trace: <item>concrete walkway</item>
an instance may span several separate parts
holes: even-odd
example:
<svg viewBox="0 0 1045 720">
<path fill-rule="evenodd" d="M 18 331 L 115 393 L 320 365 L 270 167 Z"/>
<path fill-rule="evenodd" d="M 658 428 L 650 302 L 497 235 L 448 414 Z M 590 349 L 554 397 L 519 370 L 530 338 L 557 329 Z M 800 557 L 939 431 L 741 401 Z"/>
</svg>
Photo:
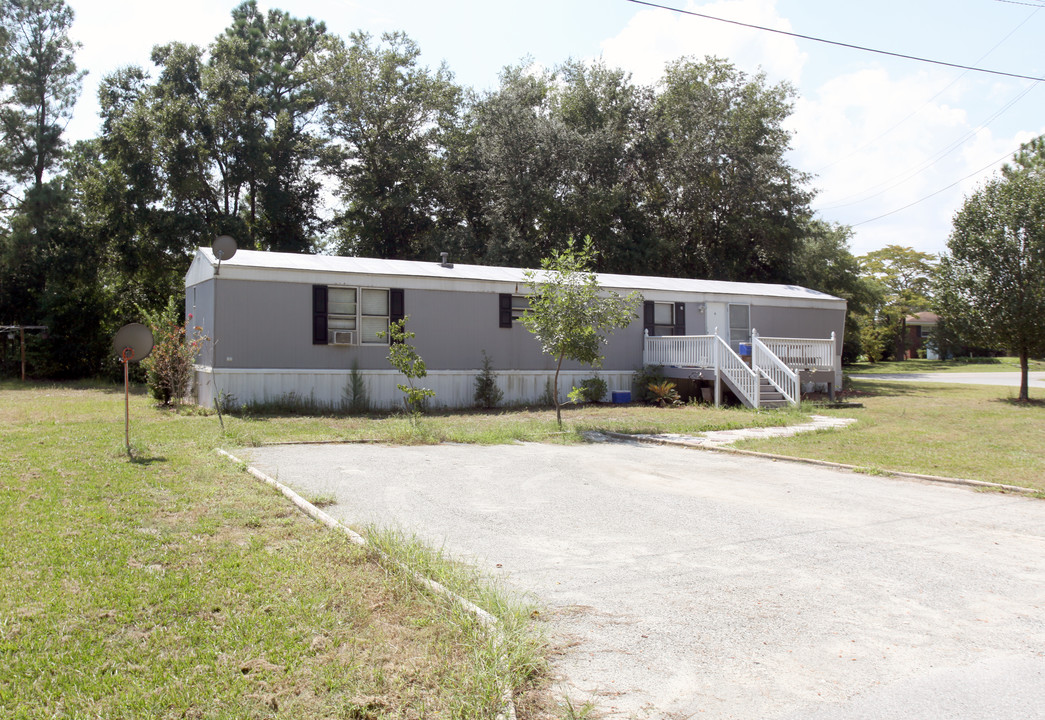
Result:
<svg viewBox="0 0 1045 720">
<path fill-rule="evenodd" d="M 811 415 L 811 422 L 796 425 L 773 427 L 747 428 L 706 432 L 695 435 L 688 435 L 668 433 L 652 435 L 636 434 L 628 437 L 643 440 L 668 441 L 674 444 L 695 447 L 721 447 L 730 445 L 741 440 L 777 437 L 789 437 L 800 433 L 830 429 L 843 428 L 858 421 L 856 419 Z M 599 433 L 585 433 L 589 440 L 598 441 L 603 439 Z"/>
<path fill-rule="evenodd" d="M 863 380 L 932 383 L 952 383 L 1002 386 L 1019 388 L 1021 381 L 1021 374 L 1017 372 L 976 372 L 944 373 L 893 373 L 871 374 L 852 374 L 850 378 Z M 1028 373 L 1028 382 L 1030 388 L 1045 388 L 1045 372 L 1036 371 Z"/>
</svg>

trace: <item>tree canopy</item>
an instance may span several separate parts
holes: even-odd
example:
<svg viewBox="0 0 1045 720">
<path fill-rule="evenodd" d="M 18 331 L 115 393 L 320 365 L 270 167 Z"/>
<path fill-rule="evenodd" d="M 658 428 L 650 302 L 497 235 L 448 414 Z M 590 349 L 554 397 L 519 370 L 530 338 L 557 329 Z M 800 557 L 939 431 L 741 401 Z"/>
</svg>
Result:
<svg viewBox="0 0 1045 720">
<path fill-rule="evenodd" d="M 935 285 L 935 304 L 942 321 L 960 336 L 989 347 L 1006 347 L 1019 354 L 1021 367 L 1020 401 L 1028 401 L 1028 358 L 1045 353 L 1045 137 L 1040 137 L 1023 146 L 1001 172 L 968 197 L 954 219 L 954 228 L 948 243 L 948 253 L 942 258 Z"/>
<path fill-rule="evenodd" d="M 525 62 L 503 69 L 499 86 L 481 94 L 458 85 L 446 67 L 425 67 L 417 44 L 403 34 L 334 36 L 321 21 L 245 1 L 232 10 L 228 27 L 206 46 L 173 41 L 153 48 L 149 66 L 125 66 L 102 78 L 98 89 L 101 125 L 97 136 L 68 148 L 61 135 L 82 81 L 69 35 L 73 13 L 63 0 L 13 0 L 3 3 L 0 112 L 0 211 L 0 321 L 53 324 L 62 337 L 103 337 L 138 315 L 136 307 L 159 311 L 180 288 L 194 249 L 222 234 L 234 235 L 242 248 L 422 259 L 447 251 L 458 262 L 536 267 L 574 237 L 591 238 L 593 269 L 610 272 L 773 282 L 800 282 L 837 250 L 809 239 L 821 236 L 810 211 L 809 177 L 787 163 L 791 135 L 784 128 L 795 96 L 792 87 L 742 72 L 722 58 L 682 58 L 669 65 L 657 83 L 639 84 L 620 68 L 572 60 L 546 70 Z M 79 372 L 102 366 L 105 343 L 95 343 Z"/>
</svg>

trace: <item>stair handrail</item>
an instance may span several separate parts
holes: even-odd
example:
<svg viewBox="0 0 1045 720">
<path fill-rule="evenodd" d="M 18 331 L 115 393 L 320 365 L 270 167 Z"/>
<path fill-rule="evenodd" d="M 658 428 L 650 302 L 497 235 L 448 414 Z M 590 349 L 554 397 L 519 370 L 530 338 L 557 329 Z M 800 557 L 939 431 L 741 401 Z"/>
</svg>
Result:
<svg viewBox="0 0 1045 720">
<path fill-rule="evenodd" d="M 715 334 L 716 368 L 722 371 L 732 383 L 736 389 L 753 407 L 757 408 L 760 404 L 758 375 L 752 368 L 747 365 L 722 337 Z"/>
<path fill-rule="evenodd" d="M 762 341 L 756 330 L 752 329 L 751 333 L 752 347 L 752 370 L 760 376 L 765 378 L 792 405 L 798 404 L 800 393 L 798 374 L 789 367 Z"/>
</svg>

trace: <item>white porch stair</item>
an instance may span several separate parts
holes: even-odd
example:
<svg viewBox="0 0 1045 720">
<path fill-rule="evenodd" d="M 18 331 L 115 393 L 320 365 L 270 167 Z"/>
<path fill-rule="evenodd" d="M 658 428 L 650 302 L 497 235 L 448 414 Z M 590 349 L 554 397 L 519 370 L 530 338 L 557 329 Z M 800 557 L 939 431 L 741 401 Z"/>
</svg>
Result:
<svg viewBox="0 0 1045 720">
<path fill-rule="evenodd" d="M 715 371 L 715 405 L 721 404 L 723 382 L 749 408 L 775 408 L 798 404 L 800 398 L 798 371 L 803 370 L 834 370 L 835 338 L 819 339 L 787 338 L 762 338 L 752 329 L 752 354 L 749 362 L 739 356 L 717 332 L 713 335 L 690 336 L 645 336 L 644 364 Z"/>
</svg>

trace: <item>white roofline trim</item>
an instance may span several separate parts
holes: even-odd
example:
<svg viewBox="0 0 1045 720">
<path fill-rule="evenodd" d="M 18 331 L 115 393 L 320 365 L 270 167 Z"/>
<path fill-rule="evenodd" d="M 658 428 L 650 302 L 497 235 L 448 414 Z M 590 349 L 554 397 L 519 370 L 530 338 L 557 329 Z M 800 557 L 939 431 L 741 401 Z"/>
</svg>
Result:
<svg viewBox="0 0 1045 720">
<path fill-rule="evenodd" d="M 411 261 L 295 254 L 240 250 L 232 259 L 221 263 L 220 277 L 224 279 L 319 284 L 365 285 L 367 280 L 379 275 L 387 285 L 391 278 L 400 278 L 405 287 L 412 289 L 523 293 L 528 286 L 525 269 L 493 266 L 461 265 L 446 269 L 437 262 Z M 624 293 L 638 289 L 647 300 L 677 300 L 680 293 L 691 294 L 712 302 L 740 298 L 757 298 L 763 302 L 770 299 L 779 300 L 786 306 L 800 300 L 803 306 L 829 308 L 846 307 L 843 299 L 799 286 L 599 273 L 598 280 L 604 288 Z M 184 281 L 187 288 L 215 277 L 217 262 L 210 248 L 199 248 Z M 340 282 L 331 281 L 334 274 Z"/>
</svg>

